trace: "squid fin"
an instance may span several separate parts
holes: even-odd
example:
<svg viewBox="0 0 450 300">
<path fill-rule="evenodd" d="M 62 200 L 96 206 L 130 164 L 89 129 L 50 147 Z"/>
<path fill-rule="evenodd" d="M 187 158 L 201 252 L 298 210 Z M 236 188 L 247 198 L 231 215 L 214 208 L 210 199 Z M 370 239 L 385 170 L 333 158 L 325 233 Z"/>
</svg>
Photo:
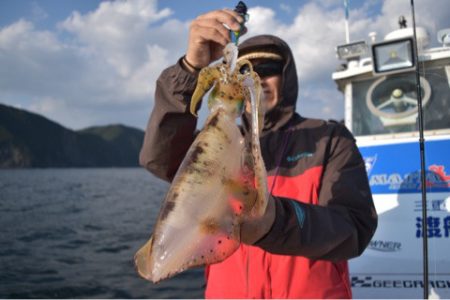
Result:
<svg viewBox="0 0 450 300">
<path fill-rule="evenodd" d="M 200 71 L 197 84 L 191 99 L 190 107 L 190 111 L 192 115 L 197 116 L 197 108 L 198 104 L 207 91 L 209 91 L 216 81 L 219 78 L 220 74 L 219 70 L 215 67 L 205 67 Z"/>
<path fill-rule="evenodd" d="M 152 247 L 153 241 L 153 237 L 151 237 L 144 246 L 141 247 L 135 255 L 134 258 L 135 266 L 140 276 L 148 280 L 149 280 L 153 281 L 152 276 L 152 270 L 151 255 L 150 255 Z"/>
</svg>

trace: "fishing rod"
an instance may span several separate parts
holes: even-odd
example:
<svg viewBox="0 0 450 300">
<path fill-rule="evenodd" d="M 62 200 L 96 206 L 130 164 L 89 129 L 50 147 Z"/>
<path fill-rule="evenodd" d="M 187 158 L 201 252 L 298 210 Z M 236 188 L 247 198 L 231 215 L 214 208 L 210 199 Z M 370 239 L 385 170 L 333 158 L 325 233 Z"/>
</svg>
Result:
<svg viewBox="0 0 450 300">
<path fill-rule="evenodd" d="M 420 75 L 420 68 L 418 50 L 416 30 L 415 13 L 414 0 L 411 0 L 411 7 L 414 41 L 414 49 L 416 65 L 416 89 L 418 105 L 419 140 L 420 154 L 421 173 L 422 213 L 422 227 L 423 249 L 423 299 L 428 299 L 429 295 L 428 261 L 428 246 L 427 211 L 426 179 L 425 162 L 425 143 L 424 136 L 423 117 L 422 94 Z"/>
</svg>

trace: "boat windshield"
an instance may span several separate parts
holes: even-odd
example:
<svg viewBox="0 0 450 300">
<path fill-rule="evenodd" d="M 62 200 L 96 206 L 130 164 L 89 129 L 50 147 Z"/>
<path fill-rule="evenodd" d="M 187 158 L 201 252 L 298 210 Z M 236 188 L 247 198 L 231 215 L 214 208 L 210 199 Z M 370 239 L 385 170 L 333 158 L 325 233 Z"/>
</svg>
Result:
<svg viewBox="0 0 450 300">
<path fill-rule="evenodd" d="M 416 76 L 414 72 L 405 73 L 373 78 L 366 80 L 352 82 L 352 108 L 352 131 L 357 136 L 413 132 L 418 130 L 417 95 Z M 442 66 L 425 68 L 421 75 L 422 101 L 424 112 L 424 130 L 450 129 L 450 65 Z"/>
</svg>

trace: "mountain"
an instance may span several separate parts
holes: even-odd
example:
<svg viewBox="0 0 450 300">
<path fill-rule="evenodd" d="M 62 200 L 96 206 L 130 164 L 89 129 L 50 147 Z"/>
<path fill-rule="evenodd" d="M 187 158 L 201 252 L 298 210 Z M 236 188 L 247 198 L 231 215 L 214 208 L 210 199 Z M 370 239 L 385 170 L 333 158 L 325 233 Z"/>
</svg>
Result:
<svg viewBox="0 0 450 300">
<path fill-rule="evenodd" d="M 122 125 L 115 125 L 92 127 L 77 131 L 68 129 L 40 115 L 23 110 L 0 104 L 0 168 L 65 167 L 121 167 L 138 166 L 138 155 L 143 139 L 144 131 Z"/>
</svg>

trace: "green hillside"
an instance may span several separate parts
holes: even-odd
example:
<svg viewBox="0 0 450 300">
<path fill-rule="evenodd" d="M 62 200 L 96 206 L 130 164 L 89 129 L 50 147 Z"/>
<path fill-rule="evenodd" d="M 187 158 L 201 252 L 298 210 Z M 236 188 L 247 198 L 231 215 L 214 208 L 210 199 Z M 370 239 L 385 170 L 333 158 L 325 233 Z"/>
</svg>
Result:
<svg viewBox="0 0 450 300">
<path fill-rule="evenodd" d="M 138 155 L 144 134 L 141 130 L 121 125 L 114 125 L 93 127 L 77 131 L 70 130 L 40 115 L 23 110 L 0 104 L 0 168 L 65 167 L 119 167 L 138 166 Z"/>
</svg>

